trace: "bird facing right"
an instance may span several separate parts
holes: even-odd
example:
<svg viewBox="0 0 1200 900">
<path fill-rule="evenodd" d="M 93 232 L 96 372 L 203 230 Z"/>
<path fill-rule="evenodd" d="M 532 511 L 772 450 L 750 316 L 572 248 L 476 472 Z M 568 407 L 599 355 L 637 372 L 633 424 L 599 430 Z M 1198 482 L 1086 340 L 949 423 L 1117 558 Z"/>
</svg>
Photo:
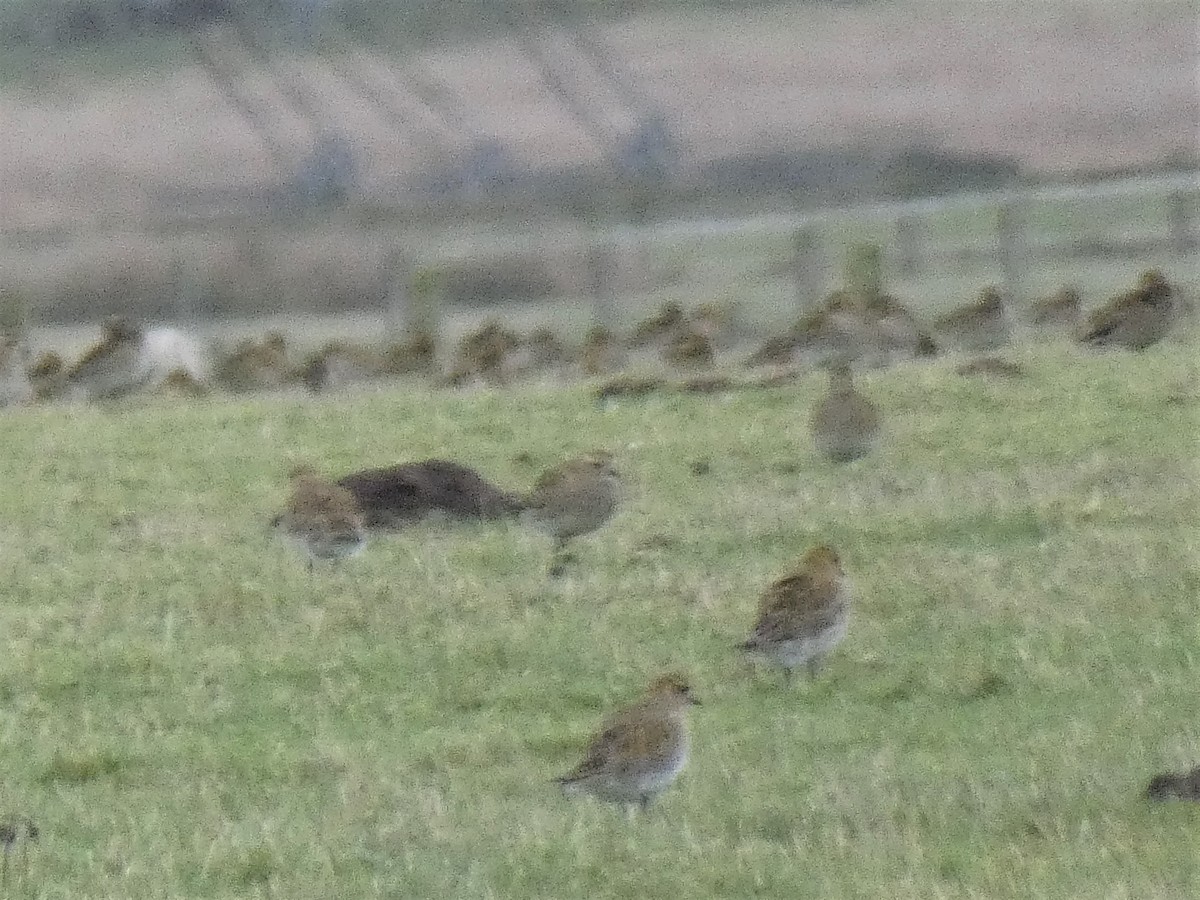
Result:
<svg viewBox="0 0 1200 900">
<path fill-rule="evenodd" d="M 855 389 L 850 365 L 843 360 L 830 365 L 828 390 L 813 409 L 810 422 L 815 447 L 819 453 L 837 462 L 848 462 L 867 455 L 877 445 L 881 429 L 879 412 L 877 406 Z"/>
<path fill-rule="evenodd" d="M 1136 288 L 1110 301 L 1090 315 L 1079 334 L 1079 341 L 1094 347 L 1116 346 L 1131 350 L 1142 350 L 1161 340 L 1169 331 L 1173 321 L 1174 303 L 1174 291 L 1160 271 L 1152 269 L 1142 273 Z"/>
<path fill-rule="evenodd" d="M 773 582 L 761 595 L 757 622 L 750 638 L 738 647 L 744 651 L 764 657 L 782 666 L 789 682 L 794 667 L 804 665 L 811 677 L 817 674 L 825 658 L 845 637 L 848 626 L 851 592 L 837 552 L 827 545 L 819 545 L 807 551 L 794 571 Z"/>
<path fill-rule="evenodd" d="M 611 452 L 597 450 L 566 461 L 544 472 L 537 480 L 525 503 L 528 514 L 538 526 L 551 535 L 555 541 L 554 558 L 550 571 L 551 576 L 562 574 L 565 548 L 571 539 L 595 531 L 608 521 L 617 509 L 621 493 L 621 479 L 614 467 Z"/>
<path fill-rule="evenodd" d="M 587 793 L 605 801 L 623 804 L 631 812 L 639 807 L 644 811 L 655 797 L 673 783 L 687 763 L 691 743 L 686 716 L 689 707 L 700 704 L 684 675 L 673 673 L 655 678 L 640 701 L 611 715 L 591 741 L 581 762 L 570 772 L 556 780 L 567 793 Z"/>
<path fill-rule="evenodd" d="M 1079 289 L 1072 285 L 1066 285 L 1054 294 L 1035 301 L 1029 309 L 1029 323 L 1040 328 L 1075 328 L 1078 322 L 1082 301 Z"/>
<path fill-rule="evenodd" d="M 955 349 L 981 351 L 997 349 L 1009 340 L 1010 330 L 1003 298 L 998 289 L 986 286 L 980 293 L 976 301 L 957 308 L 936 319 L 932 327 L 939 344 Z"/>
<path fill-rule="evenodd" d="M 115 399 L 135 390 L 147 380 L 148 373 L 142 363 L 143 330 L 122 317 L 111 317 L 104 323 L 102 340 L 88 350 L 66 375 L 67 383 L 72 390 L 93 401 Z"/>
<path fill-rule="evenodd" d="M 291 474 L 292 491 L 285 509 L 272 522 L 281 535 L 306 554 L 308 571 L 312 573 L 315 560 L 337 560 L 358 554 L 365 547 L 367 539 L 363 515 L 354 496 L 350 491 L 319 476 L 310 466 L 298 466 Z"/>
</svg>

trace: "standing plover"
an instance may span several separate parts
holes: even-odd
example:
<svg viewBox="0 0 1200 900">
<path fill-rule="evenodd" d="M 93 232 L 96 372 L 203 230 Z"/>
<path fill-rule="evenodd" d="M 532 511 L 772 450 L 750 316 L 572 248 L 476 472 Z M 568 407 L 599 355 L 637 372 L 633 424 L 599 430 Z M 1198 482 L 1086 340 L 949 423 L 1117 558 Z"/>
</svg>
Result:
<svg viewBox="0 0 1200 900">
<path fill-rule="evenodd" d="M 642 699 L 605 720 L 599 733 L 593 737 L 580 764 L 556 781 L 569 793 L 587 793 L 605 801 L 623 804 L 631 812 L 639 807 L 644 810 L 655 797 L 673 783 L 687 763 L 690 743 L 686 714 L 690 706 L 699 704 L 686 678 L 679 674 L 668 674 L 655 679 Z"/>
<path fill-rule="evenodd" d="M 593 451 L 565 462 L 544 472 L 537 480 L 525 503 L 528 514 L 539 526 L 553 537 L 555 544 L 550 574 L 556 576 L 563 572 L 566 546 L 570 540 L 600 528 L 616 511 L 621 496 L 621 480 L 613 465 L 612 455 L 606 451 Z"/>
<path fill-rule="evenodd" d="M 786 678 L 790 681 L 793 668 L 804 664 L 811 676 L 816 675 L 826 657 L 845 637 L 849 620 L 850 592 L 837 552 L 828 546 L 820 545 L 808 550 L 795 570 L 772 583 L 762 594 L 757 621 L 751 638 L 740 645 L 740 649 L 767 658 L 783 667 Z"/>
</svg>

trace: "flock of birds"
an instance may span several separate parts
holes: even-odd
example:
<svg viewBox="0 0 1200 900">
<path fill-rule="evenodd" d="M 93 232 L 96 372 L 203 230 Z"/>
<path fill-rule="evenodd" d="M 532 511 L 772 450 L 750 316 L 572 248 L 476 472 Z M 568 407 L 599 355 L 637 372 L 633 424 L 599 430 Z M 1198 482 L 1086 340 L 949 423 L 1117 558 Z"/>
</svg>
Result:
<svg viewBox="0 0 1200 900">
<path fill-rule="evenodd" d="M 609 451 L 595 451 L 567 460 L 543 472 L 525 496 L 504 492 L 466 466 L 442 459 L 353 473 L 333 482 L 306 466 L 293 471 L 290 499 L 272 523 L 282 536 L 302 552 L 311 572 L 316 561 L 339 560 L 364 551 L 371 527 L 391 527 L 413 521 L 435 510 L 466 518 L 522 517 L 553 538 L 550 577 L 563 575 L 570 560 L 569 542 L 601 528 L 618 511 L 623 483 Z M 689 748 L 688 709 L 700 702 L 685 674 L 669 673 L 655 678 L 639 700 L 609 716 L 587 746 L 581 763 L 557 781 L 567 793 L 583 793 L 626 806 L 630 813 L 647 807 L 656 796 L 671 785 L 687 764 Z M 793 569 L 764 588 L 751 634 L 737 649 L 780 667 L 789 683 L 797 667 L 816 678 L 826 659 L 847 636 L 852 598 L 851 584 L 835 548 L 822 544 L 808 549 Z M 811 408 L 809 424 L 814 450 L 834 463 L 848 463 L 872 453 L 881 438 L 881 415 L 877 405 L 855 388 L 851 363 L 844 354 L 828 361 L 828 387 Z M 1091 344 L 1141 349 L 1166 335 L 1166 327 L 1158 320 L 1164 298 L 1168 315 L 1171 289 L 1157 272 L 1143 276 L 1137 301 L 1126 305 L 1131 314 L 1119 317 L 1111 307 L 1094 316 L 1080 338 Z M 1190 774 L 1156 776 L 1146 793 L 1151 798 L 1186 796 L 1200 800 L 1200 768 Z"/>
<path fill-rule="evenodd" d="M 311 575 L 317 562 L 335 562 L 361 553 L 368 544 L 369 522 L 387 529 L 438 510 L 462 517 L 489 518 L 519 515 L 550 535 L 554 545 L 549 576 L 563 576 L 569 561 L 569 542 L 601 528 L 618 510 L 623 484 L 610 452 L 597 450 L 567 460 L 543 472 L 525 497 L 504 493 L 467 467 L 440 459 L 350 474 L 334 483 L 306 465 L 292 471 L 290 495 L 284 508 L 271 523 L 281 537 L 303 555 Z M 671 673 L 655 678 L 642 699 L 610 717 L 590 744 L 580 765 L 558 780 L 567 792 L 583 792 L 636 809 L 643 808 L 674 781 L 687 762 L 689 739 L 685 711 L 700 702 L 683 674 Z M 772 583 L 764 592 L 752 634 L 739 648 L 781 666 L 789 682 L 797 666 L 816 676 L 824 660 L 846 636 L 852 594 L 836 550 L 822 544 L 807 551 L 794 571 Z M 870 448 L 864 442 L 851 449 L 844 440 L 827 443 L 817 436 L 817 447 L 833 459 L 844 461 L 862 455 Z M 825 429 L 814 415 L 814 437 Z M 837 402 L 834 391 L 817 408 Z"/>
<path fill-rule="evenodd" d="M 708 303 L 689 312 L 673 301 L 623 335 L 602 327 L 591 328 L 578 348 L 569 347 L 548 327 L 522 335 L 493 320 L 463 337 L 442 361 L 433 335 L 418 335 L 406 341 L 376 347 L 335 340 L 299 358 L 281 333 L 243 340 L 231 348 L 209 347 L 177 328 L 145 328 L 118 316 L 105 322 L 101 339 L 71 365 L 51 350 L 33 359 L 17 337 L 0 338 L 0 406 L 75 397 L 102 402 L 147 388 L 197 395 L 219 388 L 232 392 L 279 389 L 296 383 L 313 392 L 402 375 L 423 375 L 450 386 L 504 384 L 538 373 L 590 376 L 629 372 L 631 363 L 656 350 L 661 363 L 685 376 L 676 386 L 656 377 L 620 375 L 598 389 L 603 396 L 642 394 L 671 388 L 708 393 L 776 385 L 788 366 L 795 373 L 836 358 L 867 369 L 953 350 L 982 352 L 998 349 L 1011 339 L 1016 318 L 1023 318 L 1030 328 L 1063 330 L 1084 344 L 1143 349 L 1162 339 L 1185 304 L 1160 271 L 1148 269 L 1135 287 L 1085 314 L 1080 292 L 1071 286 L 1034 302 L 1018 317 L 996 288 L 984 288 L 977 299 L 926 323 L 889 294 L 836 290 L 819 306 L 767 340 L 743 361 L 748 369 L 770 368 L 766 377 L 745 379 L 712 372 L 720 351 L 739 343 L 732 309 Z M 962 374 L 1014 374 L 1014 364 L 986 357 L 963 364 Z"/>
<path fill-rule="evenodd" d="M 358 471 L 332 482 L 307 465 L 293 470 L 288 501 L 271 526 L 303 555 L 311 574 L 317 562 L 336 562 L 363 552 L 373 531 L 396 529 L 435 514 L 464 519 L 520 518 L 547 533 L 554 543 L 547 575 L 560 578 L 572 561 L 570 543 L 603 527 L 621 504 L 622 481 L 610 452 L 597 450 L 565 461 L 543 472 L 526 494 L 504 491 L 464 464 L 440 459 Z M 881 410 L 854 385 L 853 366 L 870 365 L 870 339 L 847 340 L 870 324 L 878 341 L 908 341 L 917 355 L 930 338 L 907 321 L 907 312 L 886 295 L 851 304 L 836 293 L 823 307 L 760 352 L 773 355 L 819 344 L 829 386 L 811 408 L 809 424 L 814 450 L 835 463 L 848 463 L 870 454 L 881 440 Z M 626 807 L 631 815 L 647 806 L 674 782 L 687 764 L 690 744 L 687 710 L 701 702 L 684 673 L 666 673 L 654 679 L 640 698 L 608 716 L 590 741 L 578 765 L 556 780 L 566 793 L 585 793 Z M 796 668 L 815 678 L 827 658 L 847 636 L 853 591 L 836 549 L 820 544 L 807 550 L 792 570 L 768 585 L 761 593 L 758 612 L 747 639 L 736 649 L 780 667 L 789 683 Z M 1178 314 L 1178 294 L 1157 269 L 1143 273 L 1136 288 L 1110 301 L 1079 323 L 1077 295 L 1061 294 L 1033 310 L 1042 322 L 1071 322 L 1076 339 L 1090 346 L 1143 350 L 1165 337 Z M 108 396 L 125 388 L 143 334 L 120 319 L 108 324 L 105 339 L 68 372 L 69 379 L 87 382 L 94 396 Z M 987 290 L 978 303 L 950 314 L 935 324 L 939 336 L 956 335 L 958 343 L 989 348 L 1004 340 L 1003 303 Z M 1148 798 L 1200 800 L 1200 769 L 1155 775 L 1144 793 Z M 23 860 L 40 831 L 31 819 L 0 820 L 3 880 L 7 881 L 9 856 L 20 842 Z M 980 371 L 1005 373 L 1003 360 L 992 357 L 972 363 Z"/>
</svg>

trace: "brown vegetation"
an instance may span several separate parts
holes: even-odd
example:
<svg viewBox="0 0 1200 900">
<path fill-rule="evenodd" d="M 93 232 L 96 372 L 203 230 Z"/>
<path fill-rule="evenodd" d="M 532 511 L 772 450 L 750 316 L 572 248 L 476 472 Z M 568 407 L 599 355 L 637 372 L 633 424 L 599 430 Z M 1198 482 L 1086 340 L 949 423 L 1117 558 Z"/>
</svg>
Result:
<svg viewBox="0 0 1200 900">
<path fill-rule="evenodd" d="M 1024 368 L 1018 364 L 995 356 L 986 356 L 973 359 L 959 365 L 955 370 L 957 374 L 967 376 L 989 376 L 1005 378 L 1019 378 L 1025 374 Z"/>
</svg>

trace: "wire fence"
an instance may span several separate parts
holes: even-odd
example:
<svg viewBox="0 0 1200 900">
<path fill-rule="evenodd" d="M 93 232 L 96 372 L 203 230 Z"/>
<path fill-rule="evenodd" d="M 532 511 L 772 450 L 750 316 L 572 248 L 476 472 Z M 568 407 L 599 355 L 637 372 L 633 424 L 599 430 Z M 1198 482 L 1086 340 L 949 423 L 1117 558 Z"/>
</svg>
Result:
<svg viewBox="0 0 1200 900">
<path fill-rule="evenodd" d="M 936 306 L 983 282 L 997 282 L 1019 303 L 1055 280 L 1116 266 L 1169 265 L 1196 275 L 1198 175 L 1191 173 L 1072 186 L 1011 188 L 897 202 L 829 206 L 746 216 L 683 215 L 664 222 L 686 204 L 658 202 L 664 196 L 739 197 L 743 183 L 726 193 L 699 179 L 673 96 L 655 90 L 595 28 L 597 9 L 572 12 L 569 4 L 483 1 L 459 8 L 431 2 L 409 3 L 392 23 L 457 33 L 473 17 L 507 38 L 509 62 L 537 80 L 558 125 L 593 162 L 588 171 L 539 169 L 515 147 L 489 138 L 488 103 L 463 102 L 469 91 L 448 89 L 446 73 L 420 54 L 386 54 L 371 35 L 382 1 L 81 0 L 51 4 L 28 1 L 0 9 L 0 38 L 65 49 L 90 40 L 131 41 L 151 30 L 173 35 L 216 107 L 224 106 L 239 146 L 250 143 L 264 161 L 257 181 L 222 188 L 222 159 L 202 159 L 213 178 L 203 190 L 183 177 L 165 184 L 87 176 L 87 187 L 101 197 L 84 213 L 68 205 L 47 223 L 23 223 L 15 213 L 0 223 L 0 276 L 15 304 L 28 309 L 35 324 L 91 322 L 114 312 L 145 319 L 211 324 L 257 317 L 356 316 L 390 332 L 492 316 L 540 317 L 620 329 L 665 301 L 738 303 L 756 325 L 767 330 L 807 309 L 833 287 L 843 246 L 868 240 L 883 248 L 888 279 Z M 814 167 L 765 198 L 777 210 L 793 195 L 813 204 L 827 181 L 857 185 L 866 174 L 843 160 Z M 378 126 L 371 141 L 350 140 L 341 117 L 350 105 Z M 360 143 L 374 143 L 388 163 L 403 156 L 409 168 L 382 166 L 361 154 Z M 65 174 L 49 193 L 68 198 L 80 188 Z M 984 166 L 983 180 L 995 184 L 1013 173 Z"/>
<path fill-rule="evenodd" d="M 1063 281 L 1078 281 L 1097 266 L 1105 274 L 1096 284 L 1117 283 L 1131 270 L 1160 265 L 1188 280 L 1200 277 L 1200 178 L 1184 175 L 881 203 L 736 219 L 698 219 L 641 225 L 596 225 L 549 216 L 516 224 L 485 222 L 435 229 L 404 229 L 332 215 L 285 221 L 249 217 L 197 227 L 60 235 L 21 252 L 10 242 L 6 259 L 27 261 L 6 280 L 8 294 L 28 305 L 33 326 L 93 322 L 108 314 L 218 328 L 225 322 L 343 318 L 380 339 L 428 329 L 452 336 L 489 317 L 579 333 L 591 324 L 622 331 L 667 301 L 693 306 L 708 302 L 738 304 L 749 329 L 760 333 L 782 326 L 807 311 L 835 286 L 843 247 L 868 241 L 881 247 L 887 281 L 928 311 L 993 282 L 1018 304 Z M 21 277 L 40 272 L 43 280 L 22 285 Z"/>
</svg>

